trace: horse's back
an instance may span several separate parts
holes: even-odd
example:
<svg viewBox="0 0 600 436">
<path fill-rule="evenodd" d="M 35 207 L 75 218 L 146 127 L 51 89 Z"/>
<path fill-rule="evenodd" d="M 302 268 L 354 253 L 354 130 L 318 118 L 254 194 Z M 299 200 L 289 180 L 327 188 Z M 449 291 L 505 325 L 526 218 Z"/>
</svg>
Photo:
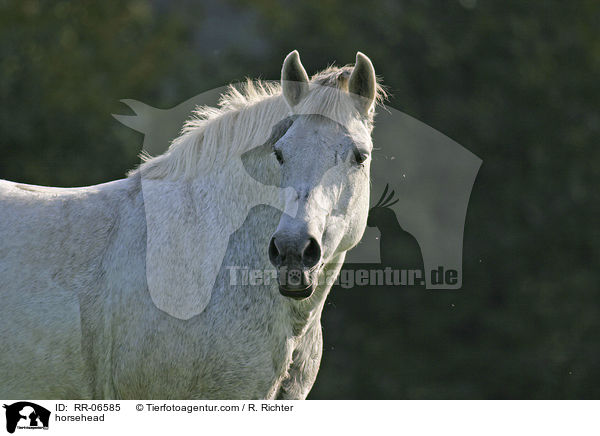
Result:
<svg viewBox="0 0 600 436">
<path fill-rule="evenodd" d="M 0 398 L 77 398 L 88 397 L 90 393 L 82 350 L 82 334 L 80 308 L 81 292 L 94 286 L 101 274 L 100 265 L 116 220 L 116 201 L 110 193 L 111 188 L 96 187 L 67 189 L 51 188 L 0 181 L 0 312 L 0 343 L 3 351 L 0 355 Z"/>
<path fill-rule="evenodd" d="M 107 239 L 113 228 L 118 214 L 117 199 L 111 204 L 110 195 L 104 194 L 100 187 L 72 188 L 51 188 L 0 181 L 0 289 L 14 288 L 21 284 L 20 293 L 29 293 L 37 290 L 55 287 L 70 288 L 71 290 L 85 280 L 85 276 L 93 273 L 106 247 Z"/>
</svg>

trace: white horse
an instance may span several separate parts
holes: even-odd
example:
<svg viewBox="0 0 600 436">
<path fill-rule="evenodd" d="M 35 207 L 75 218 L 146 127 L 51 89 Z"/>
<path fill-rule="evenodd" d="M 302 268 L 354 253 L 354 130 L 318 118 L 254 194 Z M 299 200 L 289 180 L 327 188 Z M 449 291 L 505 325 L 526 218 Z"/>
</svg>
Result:
<svg viewBox="0 0 600 436">
<path fill-rule="evenodd" d="M 374 103 L 381 94 L 370 59 L 358 52 L 355 67 L 330 68 L 309 79 L 295 50 L 283 62 L 281 87 L 253 81 L 242 92 L 233 88 L 223 96 L 219 108 L 201 108 L 165 154 L 147 160 L 124 179 L 84 188 L 48 188 L 0 180 L 0 398 L 111 398 L 216 399 L 305 398 L 315 381 L 321 357 L 321 312 L 331 284 L 322 279 L 337 275 L 347 251 L 359 242 L 365 228 L 369 205 L 369 171 Z M 249 284 L 231 282 L 231 273 L 240 267 L 264 271 L 275 268 L 278 281 Z"/>
</svg>

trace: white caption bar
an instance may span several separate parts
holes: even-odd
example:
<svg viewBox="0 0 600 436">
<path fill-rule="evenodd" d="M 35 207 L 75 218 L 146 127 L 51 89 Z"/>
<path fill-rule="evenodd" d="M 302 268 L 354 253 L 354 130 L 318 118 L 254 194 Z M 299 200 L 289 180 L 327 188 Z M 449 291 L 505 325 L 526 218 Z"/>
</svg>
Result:
<svg viewBox="0 0 600 436">
<path fill-rule="evenodd" d="M 344 431 L 353 434 L 466 435 L 532 435 L 599 434 L 600 424 L 597 416 L 600 405 L 598 401 L 285 401 L 169 401 L 157 400 L 135 401 L 83 401 L 5 400 L 1 402 L 6 406 L 0 420 L 4 432 L 11 424 L 15 435 L 105 435 L 109 432 L 142 431 L 144 435 L 157 435 L 186 433 L 203 434 L 286 435 L 339 434 Z"/>
</svg>

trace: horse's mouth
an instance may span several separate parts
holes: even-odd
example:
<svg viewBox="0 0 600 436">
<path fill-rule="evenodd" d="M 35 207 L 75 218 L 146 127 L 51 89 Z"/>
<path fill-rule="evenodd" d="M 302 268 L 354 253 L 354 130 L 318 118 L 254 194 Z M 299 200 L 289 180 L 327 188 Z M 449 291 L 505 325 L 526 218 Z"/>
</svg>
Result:
<svg viewBox="0 0 600 436">
<path fill-rule="evenodd" d="M 300 267 L 292 268 L 284 267 L 279 269 L 278 274 L 279 291 L 281 295 L 298 300 L 302 300 L 310 297 L 316 288 L 317 278 L 316 270 L 310 270 Z"/>
<path fill-rule="evenodd" d="M 280 285 L 279 290 L 280 294 L 286 297 L 292 298 L 296 300 L 302 300 L 307 298 L 311 296 L 314 290 L 313 284 L 309 284 L 306 288 L 295 288 L 287 286 Z"/>
</svg>

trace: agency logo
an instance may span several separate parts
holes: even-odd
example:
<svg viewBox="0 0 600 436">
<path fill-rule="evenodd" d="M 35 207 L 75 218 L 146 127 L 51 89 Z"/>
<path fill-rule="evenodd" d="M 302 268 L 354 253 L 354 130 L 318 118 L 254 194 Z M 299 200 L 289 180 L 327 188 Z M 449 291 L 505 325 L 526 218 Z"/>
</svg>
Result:
<svg viewBox="0 0 600 436">
<path fill-rule="evenodd" d="M 43 407 L 31 402 L 22 401 L 7 405 L 2 405 L 6 410 L 6 429 L 8 433 L 14 433 L 16 429 L 48 429 L 50 416 L 51 412 Z"/>
<path fill-rule="evenodd" d="M 335 135 L 330 139 L 339 149 L 333 159 L 312 160 L 312 167 L 307 172 L 322 192 L 336 192 L 340 180 L 346 180 L 347 173 L 343 173 L 347 161 L 355 159 L 363 140 L 355 126 L 335 111 L 309 107 L 274 119 L 260 128 L 254 127 L 244 134 L 244 149 L 230 150 L 226 147 L 207 147 L 200 150 L 202 158 L 190 161 L 182 150 L 196 150 L 198 142 L 191 132 L 199 130 L 210 116 L 209 107 L 221 107 L 220 112 L 234 107 L 245 86 L 218 88 L 196 96 L 170 109 L 157 109 L 135 100 L 122 100 L 135 114 L 113 116 L 124 125 L 144 134 L 142 155 L 180 156 L 186 165 L 159 165 L 163 160 L 157 159 L 155 165 L 142 165 L 138 173 L 143 195 L 147 229 L 147 278 L 151 298 L 158 308 L 180 319 L 188 319 L 204 311 L 223 266 L 229 270 L 231 283 L 246 283 L 244 276 L 247 270 L 250 282 L 257 276 L 263 277 L 273 275 L 248 264 L 225 265 L 229 242 L 244 231 L 251 232 L 258 215 L 272 209 L 279 211 L 282 217 L 293 221 L 297 214 L 301 194 L 296 187 L 296 167 L 282 168 L 284 160 L 275 145 L 298 135 L 305 136 L 303 144 L 321 141 L 325 135 Z M 416 286 L 428 289 L 460 289 L 462 284 L 463 233 L 470 195 L 482 160 L 462 146 L 431 127 L 389 106 L 384 106 L 377 112 L 375 128 L 371 134 L 374 149 L 370 161 L 370 190 L 372 199 L 362 240 L 346 255 L 340 277 L 348 276 L 346 286 Z M 194 169 L 211 184 L 218 176 L 229 175 L 233 183 L 212 199 L 210 208 L 196 210 L 194 220 L 189 220 L 189 213 L 177 212 L 164 221 L 165 210 L 178 211 L 182 200 L 176 195 L 165 196 L 157 180 L 174 172 L 186 174 Z M 189 273 L 183 260 L 166 268 L 164 257 L 182 258 L 181 243 L 189 246 L 189 253 L 204 258 L 201 271 Z M 314 91 L 331 97 L 328 101 L 346 101 L 334 92 L 344 92 L 314 85 Z M 194 240 L 179 241 L 170 237 L 176 228 L 178 232 L 187 226 Z M 231 131 L 222 126 L 224 138 L 211 137 L 206 141 L 234 143 Z M 211 247 L 211 256 L 203 256 L 197 247 Z M 327 210 L 327 194 L 313 200 L 325 199 L 320 209 Z M 313 125 L 324 126 L 321 134 L 309 127 Z M 259 253 L 267 257 L 267 240 Z M 192 121 L 185 123 L 194 109 L 198 108 Z M 278 252 L 268 249 L 275 260 Z M 367 271 L 370 276 L 365 285 L 364 275 Z M 355 157 L 345 152 L 352 149 Z M 278 281 L 283 277 L 279 268 Z M 205 195 L 191 192 L 186 195 Z"/>
</svg>

